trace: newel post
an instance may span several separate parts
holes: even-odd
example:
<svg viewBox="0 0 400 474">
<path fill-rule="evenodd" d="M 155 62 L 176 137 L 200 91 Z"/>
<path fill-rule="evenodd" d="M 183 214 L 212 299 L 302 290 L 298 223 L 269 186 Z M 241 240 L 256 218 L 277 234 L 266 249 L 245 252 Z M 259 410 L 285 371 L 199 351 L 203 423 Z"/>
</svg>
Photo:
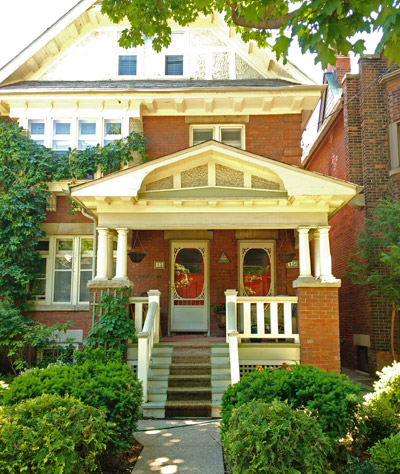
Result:
<svg viewBox="0 0 400 474">
<path fill-rule="evenodd" d="M 239 382 L 240 378 L 239 356 L 238 345 L 238 339 L 239 335 L 237 329 L 237 296 L 238 292 L 235 290 L 225 290 L 226 302 L 226 309 L 227 337 L 229 348 L 231 379 L 232 384 Z"/>
</svg>

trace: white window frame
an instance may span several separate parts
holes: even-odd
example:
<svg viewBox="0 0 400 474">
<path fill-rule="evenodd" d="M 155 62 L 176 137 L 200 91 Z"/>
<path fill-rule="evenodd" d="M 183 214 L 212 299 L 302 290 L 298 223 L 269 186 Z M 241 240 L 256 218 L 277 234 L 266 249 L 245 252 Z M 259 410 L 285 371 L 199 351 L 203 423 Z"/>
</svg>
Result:
<svg viewBox="0 0 400 474">
<path fill-rule="evenodd" d="M 83 150 L 89 146 L 95 146 L 101 142 L 100 136 L 99 124 L 97 119 L 95 118 L 78 118 L 77 121 L 77 126 L 76 130 L 77 132 L 76 143 L 76 147 L 81 150 Z M 81 127 L 81 123 L 94 123 L 96 128 L 96 130 L 95 134 L 87 135 L 94 138 L 87 140 L 94 142 L 91 144 L 81 148 L 79 145 L 79 141 L 84 141 L 86 136 L 84 133 L 83 136 L 80 132 Z"/>
<path fill-rule="evenodd" d="M 162 63 L 161 67 L 163 68 L 162 74 L 165 78 L 176 79 L 182 78 L 187 76 L 188 66 L 188 54 L 187 50 L 188 38 L 188 31 L 171 31 L 171 43 L 169 47 L 162 50 L 163 54 Z M 182 75 L 166 75 L 166 56 L 183 56 L 183 68 Z M 177 44 L 173 44 L 173 37 L 178 35 L 182 37 L 181 41 L 177 42 Z"/>
<path fill-rule="evenodd" d="M 54 117 L 51 124 L 51 150 L 58 152 L 67 152 L 69 148 L 76 148 L 76 121 L 70 118 Z M 55 135 L 56 125 L 57 122 L 70 123 L 70 133 L 68 134 Z M 68 149 L 64 150 L 54 148 L 54 141 L 69 141 Z"/>
<path fill-rule="evenodd" d="M 47 125 L 45 120 L 43 119 L 28 119 L 28 128 L 30 135 L 31 139 L 38 143 L 43 145 L 47 144 L 46 143 L 46 133 Z M 44 130 L 43 134 L 33 134 L 31 131 L 31 125 L 33 124 L 37 124 L 39 123 L 44 125 Z M 38 142 L 43 142 L 41 143 Z"/>
<path fill-rule="evenodd" d="M 112 118 L 108 119 L 105 118 L 103 122 L 103 138 L 102 142 L 104 147 L 106 145 L 105 141 L 112 142 L 121 139 L 123 136 L 123 122 L 121 118 Z M 121 126 L 121 134 L 107 134 L 106 131 L 107 124 L 111 124 L 109 123 L 119 123 Z"/>
<path fill-rule="evenodd" d="M 231 124 L 197 124 L 191 125 L 189 129 L 190 131 L 190 136 L 189 138 L 190 146 L 193 146 L 193 136 L 194 130 L 203 129 L 213 129 L 213 139 L 222 143 L 221 140 L 222 130 L 225 129 L 236 129 L 234 130 L 241 129 L 241 145 L 240 149 L 245 149 L 245 125 Z"/>
<path fill-rule="evenodd" d="M 90 301 L 80 301 L 79 298 L 81 272 L 86 270 L 81 268 L 81 241 L 84 239 L 93 240 L 93 235 L 52 235 L 43 240 L 49 240 L 49 249 L 46 255 L 41 254 L 43 258 L 47 258 L 46 269 L 46 294 L 44 299 L 34 299 L 35 306 L 40 305 L 50 306 L 56 309 L 65 306 L 69 307 L 83 305 L 88 305 Z M 57 252 L 56 245 L 57 239 L 62 240 L 72 240 L 72 257 L 71 280 L 71 297 L 69 302 L 55 302 L 54 299 L 56 264 L 56 256 Z M 94 267 L 93 269 L 94 256 L 92 252 L 92 273 L 91 278 L 94 278 Z"/>
<path fill-rule="evenodd" d="M 135 79 L 143 76 L 142 64 L 143 60 L 143 46 L 141 46 L 126 48 L 119 46 L 118 42 L 123 31 L 119 31 L 117 34 L 117 42 L 118 50 L 117 48 L 118 53 L 116 58 L 115 65 L 116 77 L 129 80 L 130 79 Z M 119 75 L 119 56 L 136 56 L 136 75 Z"/>
</svg>

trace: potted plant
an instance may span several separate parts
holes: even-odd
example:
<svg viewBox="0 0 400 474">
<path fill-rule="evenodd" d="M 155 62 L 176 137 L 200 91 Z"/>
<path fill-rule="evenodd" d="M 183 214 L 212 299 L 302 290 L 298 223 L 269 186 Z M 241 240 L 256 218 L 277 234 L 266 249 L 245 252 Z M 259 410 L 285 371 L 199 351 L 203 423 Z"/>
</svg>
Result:
<svg viewBox="0 0 400 474">
<path fill-rule="evenodd" d="M 218 324 L 220 328 L 225 328 L 226 324 L 226 307 L 225 303 L 220 303 L 213 307 L 212 312 L 216 315 L 218 320 Z"/>
</svg>

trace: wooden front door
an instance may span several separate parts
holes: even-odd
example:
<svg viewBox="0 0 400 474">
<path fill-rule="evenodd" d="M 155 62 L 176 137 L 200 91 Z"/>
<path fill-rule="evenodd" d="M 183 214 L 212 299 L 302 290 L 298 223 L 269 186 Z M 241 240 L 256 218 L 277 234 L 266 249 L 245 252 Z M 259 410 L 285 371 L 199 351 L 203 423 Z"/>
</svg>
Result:
<svg viewBox="0 0 400 474">
<path fill-rule="evenodd" d="M 208 284 L 208 242 L 190 241 L 183 241 L 181 242 L 172 242 L 171 246 L 170 305 L 171 309 L 170 314 L 170 331 L 175 332 L 208 332 L 209 309 Z"/>
</svg>

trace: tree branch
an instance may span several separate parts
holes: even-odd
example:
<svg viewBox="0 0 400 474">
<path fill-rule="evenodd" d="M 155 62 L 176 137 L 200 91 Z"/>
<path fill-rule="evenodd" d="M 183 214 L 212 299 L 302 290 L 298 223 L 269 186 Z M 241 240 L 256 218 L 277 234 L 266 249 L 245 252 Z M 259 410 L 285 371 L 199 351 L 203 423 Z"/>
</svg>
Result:
<svg viewBox="0 0 400 474">
<path fill-rule="evenodd" d="M 267 17 L 275 8 L 275 6 L 267 8 L 265 12 L 263 19 L 259 18 L 256 23 L 246 20 L 245 17 L 238 14 L 237 6 L 237 2 L 228 3 L 232 13 L 232 22 L 238 26 L 250 28 L 263 29 L 278 29 L 282 27 L 287 25 L 290 20 L 299 10 L 292 11 L 284 15 L 273 17 Z"/>
</svg>

